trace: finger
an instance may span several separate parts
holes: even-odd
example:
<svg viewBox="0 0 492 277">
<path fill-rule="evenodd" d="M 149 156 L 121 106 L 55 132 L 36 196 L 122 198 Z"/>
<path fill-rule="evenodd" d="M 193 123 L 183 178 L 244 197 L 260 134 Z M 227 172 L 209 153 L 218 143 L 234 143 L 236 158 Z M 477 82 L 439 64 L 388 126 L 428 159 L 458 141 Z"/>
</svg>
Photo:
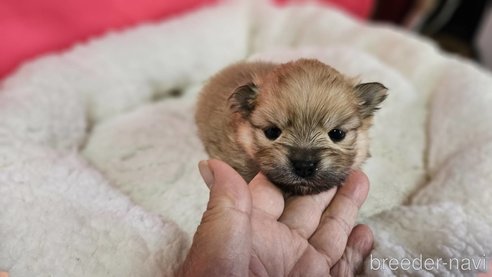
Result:
<svg viewBox="0 0 492 277">
<path fill-rule="evenodd" d="M 284 208 L 284 200 L 283 195 L 280 189 L 274 185 L 260 172 L 249 184 L 250 189 L 252 197 L 252 205 L 254 210 L 264 213 L 269 216 L 270 216 L 276 220 L 280 217 Z"/>
<path fill-rule="evenodd" d="M 212 160 L 208 161 L 200 161 L 199 166 L 200 172 L 203 178 L 210 190 L 210 197 L 207 210 L 216 207 L 237 209 L 239 211 L 249 214 L 251 211 L 251 196 L 249 190 L 245 181 L 237 172 L 224 162 L 217 160 Z"/>
<path fill-rule="evenodd" d="M 322 214 L 334 196 L 337 189 L 335 188 L 315 195 L 299 196 L 292 197 L 287 200 L 284 211 L 279 220 L 282 223 L 288 226 L 293 231 L 297 232 L 303 238 L 307 239 L 312 235 L 319 225 Z"/>
<path fill-rule="evenodd" d="M 358 210 L 366 198 L 369 190 L 369 183 L 366 175 L 360 171 L 356 171 L 350 174 L 343 186 L 340 187 L 326 210 L 323 214 L 318 228 L 309 241 L 316 249 L 324 254 L 332 265 L 339 260 L 343 253 L 353 226 L 355 222 Z"/>
<path fill-rule="evenodd" d="M 200 173 L 210 189 L 210 197 L 207 209 L 204 213 L 201 222 L 194 235 L 192 245 L 184 262 L 180 269 L 180 276 L 243 276 L 248 273 L 249 261 L 243 257 L 249 257 L 251 249 L 251 224 L 250 220 L 251 210 L 251 195 L 246 183 L 242 177 L 228 165 L 220 161 L 213 160 L 209 161 L 202 161 L 199 165 Z"/>
<path fill-rule="evenodd" d="M 362 266 L 364 260 L 370 253 L 373 247 L 373 235 L 371 229 L 366 225 L 356 225 L 348 238 L 347 246 L 344 253 L 342 257 L 336 264 L 333 268 L 331 272 L 333 276 L 355 276 L 360 270 Z"/>
</svg>

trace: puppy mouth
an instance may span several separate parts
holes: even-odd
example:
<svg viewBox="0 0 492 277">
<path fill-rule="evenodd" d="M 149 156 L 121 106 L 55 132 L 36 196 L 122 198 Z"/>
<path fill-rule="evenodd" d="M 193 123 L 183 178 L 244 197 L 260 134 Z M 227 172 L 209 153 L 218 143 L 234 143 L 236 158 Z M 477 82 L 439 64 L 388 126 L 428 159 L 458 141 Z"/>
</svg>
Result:
<svg viewBox="0 0 492 277">
<path fill-rule="evenodd" d="M 295 195 L 304 195 L 317 194 L 343 184 L 348 175 L 348 170 L 339 169 L 318 171 L 315 175 L 308 177 L 300 177 L 296 175 L 289 170 L 279 169 L 274 169 L 267 171 L 263 171 L 270 181 L 278 187 L 285 193 Z"/>
</svg>

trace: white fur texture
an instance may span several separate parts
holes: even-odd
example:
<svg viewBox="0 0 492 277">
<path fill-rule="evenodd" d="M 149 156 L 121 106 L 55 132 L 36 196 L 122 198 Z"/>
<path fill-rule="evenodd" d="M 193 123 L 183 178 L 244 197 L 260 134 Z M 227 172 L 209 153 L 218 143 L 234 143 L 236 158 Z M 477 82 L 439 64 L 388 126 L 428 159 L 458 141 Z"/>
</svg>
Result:
<svg viewBox="0 0 492 277">
<path fill-rule="evenodd" d="M 371 159 L 363 166 L 371 180 L 370 196 L 361 213 L 360 220 L 372 226 L 376 240 L 372 258 L 424 258 L 481 257 L 492 254 L 492 141 L 492 78 L 489 73 L 466 61 L 443 55 L 431 44 L 413 35 L 384 26 L 363 25 L 332 9 L 313 6 L 281 9 L 259 2 L 240 1 L 207 9 L 173 20 L 108 35 L 58 55 L 51 55 L 26 65 L 4 82 L 0 91 L 0 271 L 8 271 L 14 276 L 171 276 L 182 260 L 206 204 L 208 193 L 199 176 L 196 163 L 206 156 L 197 137 L 193 119 L 195 97 L 204 80 L 221 68 L 235 61 L 246 58 L 282 61 L 302 56 L 316 57 L 363 81 L 380 81 L 390 88 L 390 95 L 377 115 L 371 134 Z M 443 266 L 429 270 L 372 270 L 369 258 L 365 265 L 365 275 L 384 276 L 417 275 L 467 275 L 472 273 Z M 181 89 L 185 93 L 179 97 L 170 97 L 171 89 Z"/>
</svg>

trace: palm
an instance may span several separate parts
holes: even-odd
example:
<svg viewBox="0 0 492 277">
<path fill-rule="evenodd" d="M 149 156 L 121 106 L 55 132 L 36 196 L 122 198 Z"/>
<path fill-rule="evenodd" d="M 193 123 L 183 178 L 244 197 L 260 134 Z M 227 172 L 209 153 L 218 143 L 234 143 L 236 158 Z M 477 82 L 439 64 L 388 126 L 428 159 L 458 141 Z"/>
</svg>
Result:
<svg viewBox="0 0 492 277">
<path fill-rule="evenodd" d="M 253 196 L 253 207 L 251 215 L 252 233 L 252 252 L 250 260 L 250 274 L 264 276 L 279 276 L 296 275 L 313 276 L 326 274 L 336 265 L 333 271 L 347 270 L 348 262 L 353 262 L 346 259 L 337 264 L 344 253 L 353 226 L 350 222 L 354 222 L 359 204 L 359 199 L 353 200 L 347 193 L 354 193 L 346 189 L 335 196 L 336 190 L 331 190 L 318 195 L 290 198 L 285 204 L 282 194 L 271 187 L 263 185 L 267 183 L 262 176 L 258 176 L 250 184 L 250 189 Z M 359 229 L 355 235 L 369 236 L 367 228 Z"/>
<path fill-rule="evenodd" d="M 307 240 L 283 224 L 264 216 L 258 215 L 258 220 L 253 225 L 253 251 L 250 261 L 250 272 L 258 276 L 287 276 L 291 272 L 318 267 L 321 265 L 313 265 L 317 260 L 324 259 L 323 255 L 314 249 Z M 320 270 L 328 273 L 330 268 L 325 261 L 321 266 Z M 262 261 L 268 261 L 267 265 Z"/>
</svg>

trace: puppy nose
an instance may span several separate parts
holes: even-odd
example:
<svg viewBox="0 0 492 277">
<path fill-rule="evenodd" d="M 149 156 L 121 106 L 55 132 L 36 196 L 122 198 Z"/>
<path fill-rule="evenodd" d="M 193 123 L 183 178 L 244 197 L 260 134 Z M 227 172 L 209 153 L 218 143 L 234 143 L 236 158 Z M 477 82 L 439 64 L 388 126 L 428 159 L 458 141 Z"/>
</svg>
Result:
<svg viewBox="0 0 492 277">
<path fill-rule="evenodd" d="M 313 176 L 316 171 L 316 169 L 318 162 L 313 160 L 291 160 L 291 161 L 293 168 L 294 173 L 300 177 L 304 178 Z"/>
</svg>

